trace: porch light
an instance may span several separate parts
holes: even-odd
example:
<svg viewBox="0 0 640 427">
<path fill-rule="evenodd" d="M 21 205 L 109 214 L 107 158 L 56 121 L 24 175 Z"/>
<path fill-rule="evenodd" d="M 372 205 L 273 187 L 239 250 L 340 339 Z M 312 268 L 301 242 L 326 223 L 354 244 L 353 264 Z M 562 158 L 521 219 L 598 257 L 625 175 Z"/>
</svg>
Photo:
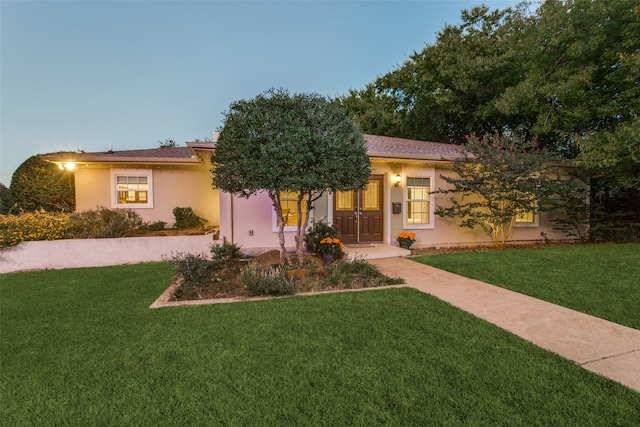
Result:
<svg viewBox="0 0 640 427">
<path fill-rule="evenodd" d="M 65 169 L 68 171 L 72 171 L 75 169 L 76 165 L 74 162 L 67 162 L 63 164 L 65 165 L 59 164 L 59 167 L 61 170 Z"/>
<path fill-rule="evenodd" d="M 402 180 L 402 178 L 400 174 L 399 173 L 395 175 L 394 180 L 394 186 L 397 187 L 399 186 Z"/>
</svg>

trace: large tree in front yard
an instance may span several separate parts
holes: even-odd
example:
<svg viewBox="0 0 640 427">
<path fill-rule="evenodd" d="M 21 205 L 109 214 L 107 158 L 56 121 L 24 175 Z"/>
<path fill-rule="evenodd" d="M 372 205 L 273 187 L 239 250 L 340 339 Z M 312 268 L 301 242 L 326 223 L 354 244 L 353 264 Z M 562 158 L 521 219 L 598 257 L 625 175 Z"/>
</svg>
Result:
<svg viewBox="0 0 640 427">
<path fill-rule="evenodd" d="M 212 160 L 213 185 L 229 193 L 247 198 L 261 191 L 267 192 L 272 202 L 276 214 L 282 263 L 287 261 L 284 230 L 289 212 L 282 209 L 281 193 L 295 194 L 297 199 L 296 206 L 297 229 L 295 239 L 298 258 L 302 263 L 304 235 L 313 203 L 327 191 L 341 191 L 364 189 L 370 174 L 370 164 L 363 135 L 337 102 L 316 94 L 292 94 L 282 89 L 271 89 L 251 99 L 233 102 L 225 115 L 223 124 Z"/>
<path fill-rule="evenodd" d="M 460 226 L 471 228 L 480 227 L 491 236 L 496 248 L 504 248 L 509 239 L 517 217 L 531 212 L 535 213 L 556 207 L 562 202 L 557 195 L 562 192 L 563 184 L 568 184 L 569 180 L 563 181 L 548 165 L 550 158 L 548 154 L 535 148 L 533 143 L 521 143 L 502 136 L 496 136 L 480 138 L 473 135 L 467 138 L 468 143 L 464 150 L 464 156 L 454 164 L 453 175 L 440 175 L 451 187 L 438 189 L 434 193 L 451 195 L 448 206 L 437 206 L 435 213 L 442 217 L 454 218 L 460 220 Z"/>
</svg>

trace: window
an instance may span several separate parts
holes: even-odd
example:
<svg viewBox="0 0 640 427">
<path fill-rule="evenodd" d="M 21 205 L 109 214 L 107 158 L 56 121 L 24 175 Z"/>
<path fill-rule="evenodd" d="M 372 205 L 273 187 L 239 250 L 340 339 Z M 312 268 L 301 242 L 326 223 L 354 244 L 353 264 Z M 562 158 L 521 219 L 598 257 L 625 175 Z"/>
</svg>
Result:
<svg viewBox="0 0 640 427">
<path fill-rule="evenodd" d="M 406 177 L 405 202 L 405 228 L 428 228 L 432 227 L 432 223 L 431 194 L 431 177 Z"/>
<path fill-rule="evenodd" d="M 335 196 L 336 210 L 341 211 L 355 211 L 355 191 L 336 191 Z"/>
<path fill-rule="evenodd" d="M 298 220 L 297 205 L 298 197 L 298 193 L 294 192 L 280 192 L 280 205 L 282 209 L 283 216 L 285 220 L 285 227 L 297 227 Z M 304 223 L 307 206 L 307 202 L 303 200 L 301 206 L 303 216 L 302 223 Z"/>
<path fill-rule="evenodd" d="M 518 223 L 534 223 L 535 217 L 533 210 L 529 210 L 531 211 L 524 211 L 516 215 L 515 222 Z"/>
<path fill-rule="evenodd" d="M 525 210 L 517 214 L 515 218 L 515 226 L 538 226 L 538 218 L 535 212 L 536 203 L 535 201 L 531 203 L 531 210 Z"/>
<path fill-rule="evenodd" d="M 152 195 L 152 170 L 124 170 L 112 170 L 112 206 L 116 208 L 153 208 Z"/>
</svg>

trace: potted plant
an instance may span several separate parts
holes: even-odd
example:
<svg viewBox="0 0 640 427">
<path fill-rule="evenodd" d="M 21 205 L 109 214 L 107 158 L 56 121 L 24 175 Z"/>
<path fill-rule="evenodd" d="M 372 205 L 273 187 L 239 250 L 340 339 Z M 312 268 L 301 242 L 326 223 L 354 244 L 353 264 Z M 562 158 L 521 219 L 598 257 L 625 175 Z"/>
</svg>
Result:
<svg viewBox="0 0 640 427">
<path fill-rule="evenodd" d="M 415 243 L 415 233 L 411 232 L 400 232 L 397 237 L 398 245 L 403 248 L 408 249 Z"/>
<path fill-rule="evenodd" d="M 344 246 L 341 241 L 337 238 L 326 237 L 320 241 L 319 248 L 319 252 L 323 257 L 326 263 L 332 263 L 334 260 L 343 258 L 344 252 Z"/>
</svg>

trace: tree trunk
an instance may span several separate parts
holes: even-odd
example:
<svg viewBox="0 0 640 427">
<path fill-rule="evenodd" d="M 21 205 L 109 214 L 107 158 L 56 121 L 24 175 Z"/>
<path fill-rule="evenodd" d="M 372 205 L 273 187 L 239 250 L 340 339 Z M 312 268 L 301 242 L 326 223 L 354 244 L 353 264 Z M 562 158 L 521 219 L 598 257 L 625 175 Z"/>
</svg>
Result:
<svg viewBox="0 0 640 427">
<path fill-rule="evenodd" d="M 286 219 L 283 216 L 282 208 L 280 203 L 280 199 L 279 192 L 273 192 L 269 191 L 269 197 L 271 198 L 274 209 L 276 213 L 277 224 L 278 228 L 278 235 L 280 250 L 280 264 L 285 265 L 289 263 L 289 257 L 285 245 L 285 241 L 284 228 L 286 223 Z"/>
<path fill-rule="evenodd" d="M 295 237 L 296 247 L 296 252 L 298 260 L 300 266 L 302 266 L 304 262 L 304 256 L 303 247 L 304 235 L 308 218 L 308 208 L 305 217 L 304 225 L 302 219 L 303 219 L 302 204 L 304 198 L 304 194 L 300 193 L 298 196 L 297 205 L 296 203 L 297 213 L 297 228 Z"/>
<path fill-rule="evenodd" d="M 302 205 L 303 197 L 299 197 L 297 206 L 298 212 L 298 226 L 295 239 L 296 239 L 296 248 L 298 259 L 301 266 L 304 261 L 304 241 L 309 222 L 310 214 L 312 207 L 312 203 L 322 195 L 322 191 L 314 197 L 311 192 L 308 195 L 306 209 L 304 213 L 304 221 L 302 221 Z"/>
</svg>

